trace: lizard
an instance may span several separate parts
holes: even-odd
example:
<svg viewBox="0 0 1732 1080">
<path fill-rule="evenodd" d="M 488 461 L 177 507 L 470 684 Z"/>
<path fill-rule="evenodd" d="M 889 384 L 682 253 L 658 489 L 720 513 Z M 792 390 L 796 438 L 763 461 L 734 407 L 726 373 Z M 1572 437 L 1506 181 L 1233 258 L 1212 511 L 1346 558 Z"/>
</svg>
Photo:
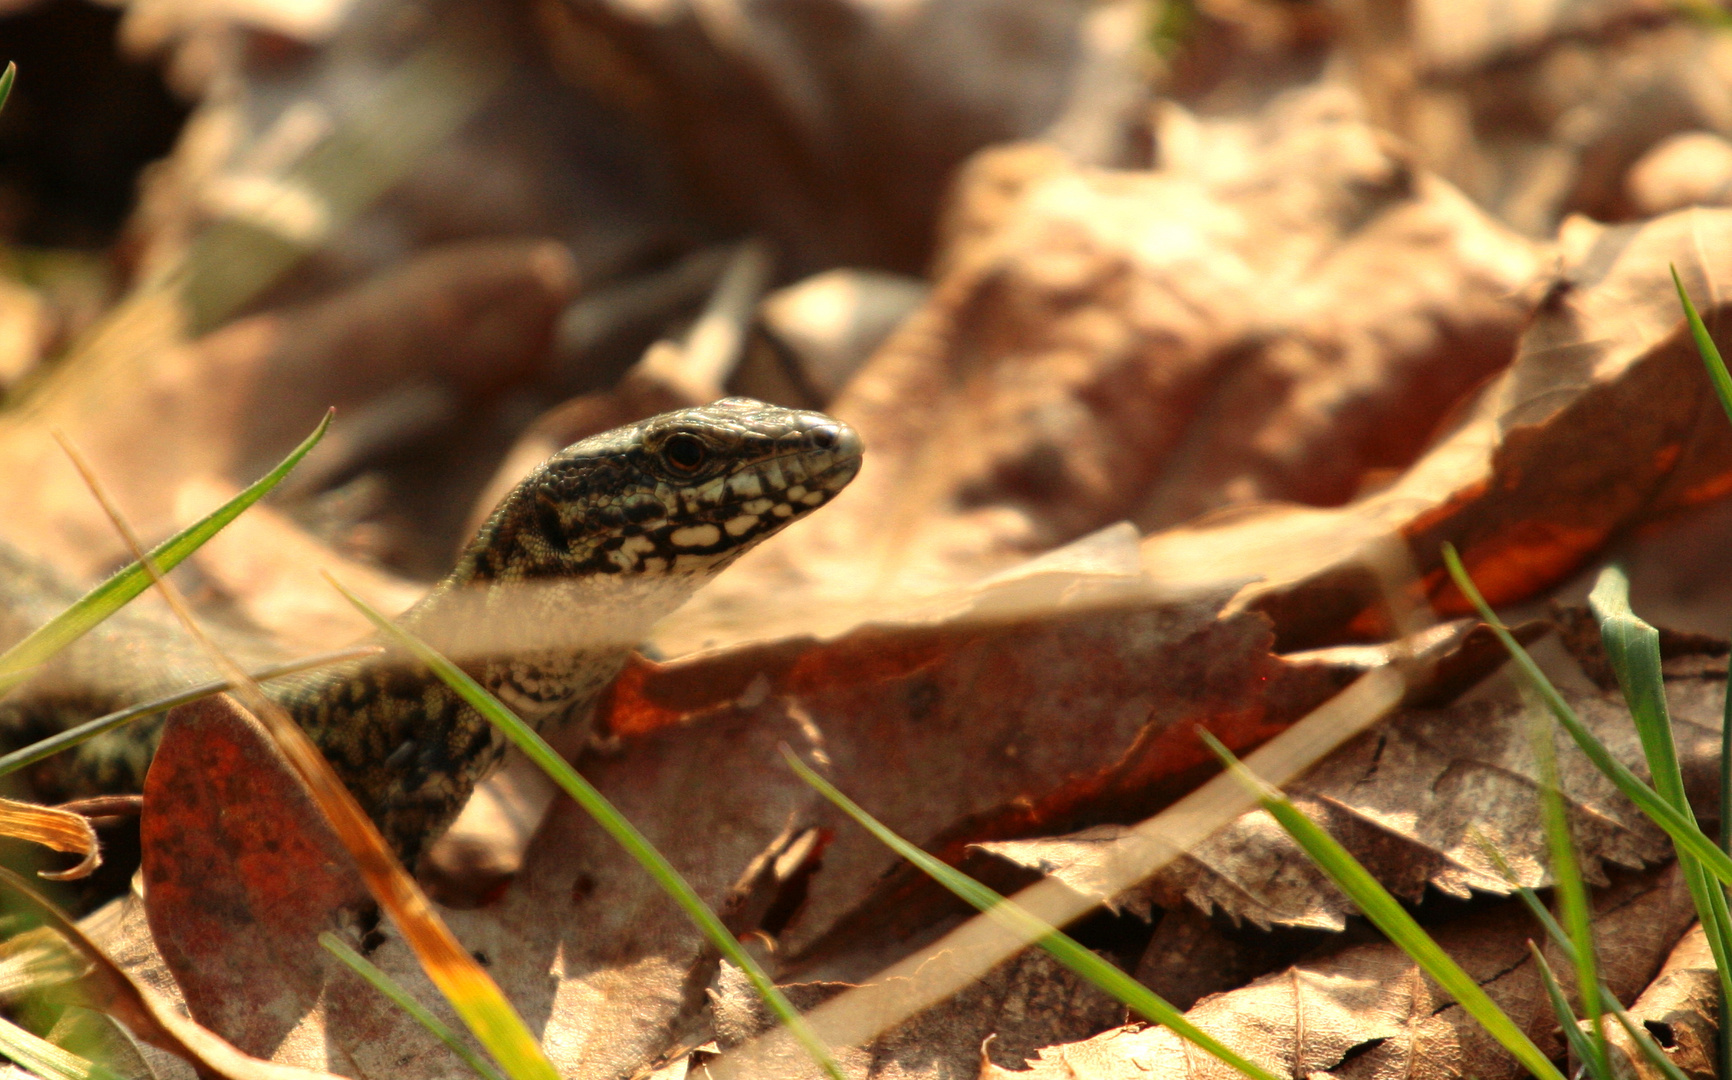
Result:
<svg viewBox="0 0 1732 1080">
<path fill-rule="evenodd" d="M 727 398 L 705 406 L 669 412 L 580 441 L 555 454 L 508 493 L 463 551 L 452 571 L 397 621 L 450 657 L 533 726 L 583 722 L 651 626 L 753 546 L 825 504 L 853 479 L 863 459 L 860 437 L 850 426 L 819 413 L 787 409 L 744 398 Z M 416 659 L 387 643 L 381 654 L 276 680 L 265 690 L 309 734 L 406 864 L 410 866 L 450 824 L 476 785 L 504 755 L 504 737 Z M 138 689 L 205 667 L 144 646 L 152 620 L 123 612 L 96 638 L 63 652 L 24 692 L 0 704 L 0 734 L 13 743 L 149 696 Z M 111 733 L 58 774 L 59 788 L 139 789 L 160 725 Z M 71 591 L 16 553 L 0 552 L 1 594 L 32 596 L 38 610 Z M 0 617 L 0 645 L 19 616 Z"/>
</svg>

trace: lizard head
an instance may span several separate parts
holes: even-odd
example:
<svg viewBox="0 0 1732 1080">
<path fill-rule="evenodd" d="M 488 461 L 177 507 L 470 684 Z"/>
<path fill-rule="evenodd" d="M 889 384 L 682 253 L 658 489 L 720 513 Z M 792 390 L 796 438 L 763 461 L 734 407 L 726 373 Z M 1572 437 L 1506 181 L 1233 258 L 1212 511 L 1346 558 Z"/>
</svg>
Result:
<svg viewBox="0 0 1732 1080">
<path fill-rule="evenodd" d="M 824 414 L 787 409 L 744 398 L 729 398 L 704 406 L 666 413 L 578 442 L 555 455 L 512 490 L 472 543 L 463 562 L 478 580 L 643 576 L 682 580 L 693 588 L 764 539 L 828 502 L 852 480 L 861 465 L 862 444 L 853 428 Z"/>
</svg>

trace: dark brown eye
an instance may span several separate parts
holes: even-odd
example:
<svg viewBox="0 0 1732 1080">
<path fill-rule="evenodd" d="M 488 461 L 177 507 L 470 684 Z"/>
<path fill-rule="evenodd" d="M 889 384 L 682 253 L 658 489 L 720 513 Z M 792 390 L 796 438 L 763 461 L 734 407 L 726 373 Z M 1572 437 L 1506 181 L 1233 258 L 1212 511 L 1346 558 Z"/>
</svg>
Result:
<svg viewBox="0 0 1732 1080">
<path fill-rule="evenodd" d="M 690 434 L 675 434 L 667 439 L 662 446 L 662 457 L 674 468 L 683 472 L 696 472 L 705 462 L 708 455 L 708 449 L 702 440 Z"/>
</svg>

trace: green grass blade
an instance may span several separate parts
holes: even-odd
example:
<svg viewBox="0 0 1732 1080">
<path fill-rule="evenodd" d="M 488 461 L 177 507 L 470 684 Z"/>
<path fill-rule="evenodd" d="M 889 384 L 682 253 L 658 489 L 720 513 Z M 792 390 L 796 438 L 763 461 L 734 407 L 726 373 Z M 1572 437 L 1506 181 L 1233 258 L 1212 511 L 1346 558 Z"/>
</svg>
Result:
<svg viewBox="0 0 1732 1080">
<path fill-rule="evenodd" d="M 504 1080 L 496 1070 L 461 1040 L 453 1030 L 443 1023 L 388 975 L 328 930 L 318 935 L 321 945 L 394 1003 L 452 1050 L 483 1080 Z"/>
<path fill-rule="evenodd" d="M 1611 1073 L 1601 1070 L 1608 1060 L 1604 1055 L 1596 1055 L 1593 1046 L 1581 1028 L 1553 971 L 1536 944 L 1530 940 L 1528 944 L 1547 995 L 1571 1051 L 1579 1061 L 1583 1062 L 1596 1080 L 1613 1080 Z"/>
<path fill-rule="evenodd" d="M 1671 274 L 1693 338 L 1704 363 L 1717 395 L 1728 418 L 1732 421 L 1732 377 L 1705 325 L 1682 283 L 1675 266 L 1670 266 Z"/>
<path fill-rule="evenodd" d="M 1589 759 L 1628 798 L 1669 835 L 1679 848 L 1700 861 L 1705 870 L 1724 884 L 1732 884 L 1732 857 L 1629 769 L 1615 759 L 1581 721 L 1531 657 L 1499 621 L 1467 575 L 1453 546 L 1445 543 L 1442 557 L 1457 585 L 1505 647 L 1543 701 Z"/>
<path fill-rule="evenodd" d="M 1113 965 L 995 891 L 941 862 L 883 825 L 784 747 L 783 756 L 802 779 L 889 847 L 971 905 L 1004 923 L 1014 932 L 1036 944 L 1073 971 L 1150 1020 L 1163 1025 L 1253 1080 L 1279 1080 L 1273 1073 L 1241 1056 L 1189 1022 L 1178 1009 Z"/>
<path fill-rule="evenodd" d="M 1570 951 L 1582 1007 L 1592 1027 L 1585 1050 L 1578 1055 L 1596 1078 L 1612 1080 L 1606 1044 L 1597 957 L 1592 928 L 1592 912 L 1586 887 L 1581 874 L 1565 801 L 1561 792 L 1552 729 L 1535 710 L 1530 710 L 1530 734 L 1541 781 L 1540 796 L 1556 896 L 1563 915 L 1562 923 L 1572 947 Z"/>
<path fill-rule="evenodd" d="M 0 696 L 5 694 L 28 677 L 32 669 L 100 623 L 151 585 L 151 577 L 141 564 L 135 562 L 94 589 L 49 622 L 0 655 Z M 323 437 L 333 417 L 329 411 L 312 433 L 274 469 L 207 516 L 168 539 L 149 553 L 154 564 L 164 573 L 180 563 L 246 509 L 274 488 Z"/>
<path fill-rule="evenodd" d="M 0 109 L 3 109 L 12 89 L 15 80 L 17 68 L 15 62 L 8 62 L 4 70 L 0 72 Z"/>
<path fill-rule="evenodd" d="M 1303 850 L 1387 937 L 1410 957 L 1534 1076 L 1543 1080 L 1564 1080 L 1548 1058 L 1463 969 L 1431 938 L 1365 868 L 1326 832 L 1301 812 L 1281 793 L 1250 772 L 1223 744 L 1201 729 L 1199 735 Z"/>
<path fill-rule="evenodd" d="M 1589 598 L 1589 606 L 1599 623 L 1603 647 L 1620 685 L 1647 758 L 1655 790 L 1694 823 L 1694 817 L 1686 795 L 1665 697 L 1658 631 L 1635 615 L 1629 604 L 1629 581 L 1618 566 L 1603 569 Z"/>
<path fill-rule="evenodd" d="M 217 680 L 193 686 L 173 694 L 113 712 L 78 725 L 0 757 L 0 778 L 86 741 L 135 721 L 211 695 L 233 689 L 235 684 L 226 680 Z M 379 650 L 374 646 L 360 646 L 311 656 L 262 668 L 252 673 L 252 679 L 261 682 L 328 665 L 375 654 Z"/>
<path fill-rule="evenodd" d="M 73 1054 L 33 1034 L 7 1019 L 0 1017 L 0 1054 L 45 1080 L 122 1080 L 107 1068 Z"/>
<path fill-rule="evenodd" d="M 1711 336 L 1682 283 L 1673 264 L 1670 271 L 1691 333 L 1712 385 L 1728 419 L 1732 421 L 1732 378 Z M 1724 1016 L 1732 999 L 1732 971 L 1728 968 L 1725 955 L 1732 937 L 1732 927 L 1726 919 L 1724 889 L 1715 889 L 1719 896 L 1715 917 L 1710 920 L 1700 897 L 1696 898 L 1698 908 L 1703 914 L 1703 924 L 1721 974 L 1720 1012 Z M 1720 770 L 1720 850 L 1732 852 L 1732 692 L 1728 692 L 1724 707 Z M 1727 1024 L 1722 1023 L 1718 1030 L 1717 1061 L 1721 1076 L 1732 1076 L 1732 1037 Z M 1717 4 L 1690 3 L 1690 8 L 1705 6 L 1718 11 Z"/>
<path fill-rule="evenodd" d="M 743 971 L 771 1010 L 834 1080 L 843 1080 L 842 1070 L 829 1051 L 759 965 L 683 877 L 615 807 L 519 717 L 472 678 L 417 637 L 383 617 L 359 597 L 333 580 L 333 585 L 383 633 L 403 644 L 476 710 L 498 728 L 622 845 L 675 901 L 721 953 Z"/>
</svg>

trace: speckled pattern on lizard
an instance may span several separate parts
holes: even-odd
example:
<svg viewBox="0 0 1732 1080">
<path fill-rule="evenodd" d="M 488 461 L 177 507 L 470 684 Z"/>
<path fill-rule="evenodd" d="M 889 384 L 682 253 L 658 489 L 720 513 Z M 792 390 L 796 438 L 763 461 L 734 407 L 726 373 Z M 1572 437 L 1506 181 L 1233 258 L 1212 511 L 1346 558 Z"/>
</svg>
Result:
<svg viewBox="0 0 1732 1080">
<path fill-rule="evenodd" d="M 831 500 L 859 471 L 863 449 L 854 430 L 827 416 L 732 397 L 710 405 L 668 413 L 584 440 L 560 452 L 517 485 L 468 545 L 453 571 L 398 621 L 445 653 L 534 725 L 587 721 L 594 704 L 650 627 L 752 546 Z M 423 666 L 399 650 L 279 680 L 266 689 L 311 736 L 409 865 L 446 829 L 477 783 L 503 756 L 503 737 Z M 142 643 L 149 621 L 142 613 L 111 622 L 100 638 L 73 647 L 24 690 L 0 704 L 0 734 L 9 748 L 99 713 L 209 676 L 209 669 L 184 653 Z M 115 732 L 59 765 L 55 785 L 65 794 L 139 787 L 157 729 Z M 9 643 L 70 597 L 68 590 L 15 554 L 0 553 L 0 646 Z"/>
</svg>

